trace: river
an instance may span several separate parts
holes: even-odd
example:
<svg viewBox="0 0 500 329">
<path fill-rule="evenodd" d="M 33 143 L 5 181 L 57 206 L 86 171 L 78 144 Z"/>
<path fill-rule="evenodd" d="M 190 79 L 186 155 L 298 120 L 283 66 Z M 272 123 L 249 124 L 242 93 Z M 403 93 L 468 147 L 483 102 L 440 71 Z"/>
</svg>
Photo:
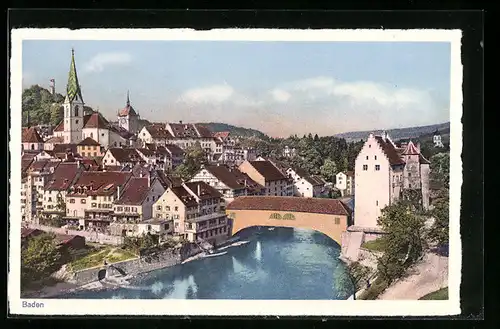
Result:
<svg viewBox="0 0 500 329">
<path fill-rule="evenodd" d="M 340 252 L 340 246 L 326 236 L 316 231 L 285 228 L 252 227 L 244 230 L 238 234 L 242 241 L 248 241 L 248 243 L 224 249 L 227 253 L 219 256 L 196 260 L 180 265 L 155 271 L 139 276 L 131 281 L 130 287 L 95 291 L 89 290 L 72 293 L 58 298 L 105 299 L 276 299 L 321 300 L 346 299 L 352 294 L 352 285 L 348 278 L 345 265 L 338 259 Z"/>
</svg>

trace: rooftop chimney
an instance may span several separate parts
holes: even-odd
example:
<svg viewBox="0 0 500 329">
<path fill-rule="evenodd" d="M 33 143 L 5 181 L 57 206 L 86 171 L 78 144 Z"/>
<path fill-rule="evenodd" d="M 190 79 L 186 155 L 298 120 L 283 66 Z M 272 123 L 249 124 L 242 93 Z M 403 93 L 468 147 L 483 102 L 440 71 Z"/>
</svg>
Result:
<svg viewBox="0 0 500 329">
<path fill-rule="evenodd" d="M 181 124 L 184 122 L 181 120 L 178 122 Z"/>
</svg>

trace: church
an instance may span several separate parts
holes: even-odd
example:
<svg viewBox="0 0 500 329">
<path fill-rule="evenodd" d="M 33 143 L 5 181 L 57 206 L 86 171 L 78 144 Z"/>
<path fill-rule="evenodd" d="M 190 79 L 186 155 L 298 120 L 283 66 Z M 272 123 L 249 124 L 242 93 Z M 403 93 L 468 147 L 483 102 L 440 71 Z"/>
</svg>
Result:
<svg viewBox="0 0 500 329">
<path fill-rule="evenodd" d="M 63 138 L 63 144 L 77 144 L 89 137 L 93 139 L 105 148 L 114 147 L 127 146 L 132 145 L 135 138 L 136 121 L 138 120 L 138 116 L 130 105 L 128 95 L 126 107 L 119 112 L 119 125 L 114 125 L 107 120 L 98 112 L 84 110 L 84 102 L 80 85 L 79 85 L 76 67 L 74 50 L 72 48 L 72 54 L 69 74 L 66 91 L 66 96 L 63 104 L 64 116 L 62 121 L 58 124 L 54 130 L 54 136 Z"/>
</svg>

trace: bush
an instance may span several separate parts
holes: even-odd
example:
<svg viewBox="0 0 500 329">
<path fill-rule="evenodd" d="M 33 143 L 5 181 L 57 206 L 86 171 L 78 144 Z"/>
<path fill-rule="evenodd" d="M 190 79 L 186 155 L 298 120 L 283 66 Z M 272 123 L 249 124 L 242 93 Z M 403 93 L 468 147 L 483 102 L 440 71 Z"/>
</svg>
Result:
<svg viewBox="0 0 500 329">
<path fill-rule="evenodd" d="M 361 248 L 364 248 L 373 251 L 383 252 L 385 249 L 385 247 L 384 240 L 380 239 L 375 239 L 377 240 L 373 240 L 365 242 L 361 245 Z"/>
<path fill-rule="evenodd" d="M 379 277 L 370 285 L 372 286 L 363 292 L 358 298 L 358 299 L 367 300 L 374 300 L 388 288 L 389 284 L 387 281 Z"/>
</svg>

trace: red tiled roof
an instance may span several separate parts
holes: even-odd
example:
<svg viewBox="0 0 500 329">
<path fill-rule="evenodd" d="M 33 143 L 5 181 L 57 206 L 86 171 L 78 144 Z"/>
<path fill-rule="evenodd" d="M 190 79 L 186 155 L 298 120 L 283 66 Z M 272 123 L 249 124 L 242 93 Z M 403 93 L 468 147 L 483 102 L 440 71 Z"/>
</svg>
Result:
<svg viewBox="0 0 500 329">
<path fill-rule="evenodd" d="M 80 170 L 78 167 L 77 163 L 72 163 L 68 162 L 66 163 L 62 163 L 54 169 L 54 173 L 51 177 L 46 183 L 44 189 L 46 190 L 63 191 L 68 189 L 77 176 Z"/>
<path fill-rule="evenodd" d="M 100 144 L 96 141 L 90 137 L 87 137 L 79 143 L 77 144 L 80 146 L 99 146 Z"/>
<path fill-rule="evenodd" d="M 218 198 L 222 198 L 222 196 L 219 192 L 209 185 L 204 182 L 190 182 L 185 184 L 192 192 L 199 196 L 201 200 L 207 199 Z M 197 203 L 195 198 L 186 190 L 184 186 L 179 186 L 171 187 L 171 191 L 177 196 L 184 205 L 189 206 L 196 205 Z M 200 191 L 200 194 L 198 194 L 198 186 Z"/>
<path fill-rule="evenodd" d="M 269 161 L 250 161 L 249 163 L 264 177 L 266 181 L 271 181 L 284 180 L 288 179 L 278 168 Z"/>
<path fill-rule="evenodd" d="M 84 116 L 84 124 L 83 128 L 97 128 L 108 129 L 110 124 L 109 123 L 99 112 L 95 112 L 90 115 L 88 115 Z"/>
<path fill-rule="evenodd" d="M 245 179 L 242 174 L 238 169 L 230 169 L 229 167 L 222 165 L 217 166 L 216 164 L 211 166 L 205 166 L 204 168 L 224 184 L 231 189 L 245 189 Z"/>
<path fill-rule="evenodd" d="M 57 234 L 55 236 L 55 240 L 57 244 L 61 245 L 62 244 L 66 244 L 70 242 L 76 238 L 85 239 L 83 236 L 75 235 Z"/>
<path fill-rule="evenodd" d="M 141 205 L 146 198 L 150 189 L 150 186 L 148 186 L 148 182 L 149 178 L 145 177 L 131 177 L 124 189 L 121 196 L 115 203 L 118 204 L 137 205 Z"/>
<path fill-rule="evenodd" d="M 194 126 L 195 128 L 198 132 L 198 136 L 204 138 L 211 138 L 213 137 L 213 133 L 206 127 L 202 125 L 196 124 Z"/>
<path fill-rule="evenodd" d="M 413 143 L 411 140 L 407 145 L 406 147 L 402 153 L 404 155 L 416 155 L 420 154 L 420 153 L 418 149 Z"/>
<path fill-rule="evenodd" d="M 391 165 L 404 165 L 405 163 L 400 157 L 396 149 L 392 143 L 388 141 L 387 142 L 380 136 L 375 136 L 375 138 L 377 142 L 387 157 Z"/>
<path fill-rule="evenodd" d="M 64 142 L 64 138 L 61 136 L 55 136 L 53 137 L 52 137 L 45 141 L 45 143 L 56 144 L 62 144 Z"/>
<path fill-rule="evenodd" d="M 347 171 L 346 174 L 346 176 L 350 177 L 354 177 L 354 171 Z"/>
<path fill-rule="evenodd" d="M 334 199 L 312 198 L 285 197 L 277 196 L 243 196 L 237 198 L 227 206 L 227 210 L 253 210 L 276 211 L 299 212 L 324 214 L 348 216 L 350 213 L 348 209 L 340 200 Z"/>
<path fill-rule="evenodd" d="M 41 143 L 45 142 L 43 140 L 34 127 L 29 127 L 31 128 L 23 128 L 22 137 L 22 143 Z"/>
<path fill-rule="evenodd" d="M 140 154 L 138 153 L 136 149 L 132 148 L 111 148 L 107 150 L 111 153 L 111 154 L 116 160 L 117 161 L 121 163 L 126 162 L 139 162 L 144 161 Z"/>
<path fill-rule="evenodd" d="M 53 147 L 54 154 L 55 153 L 67 153 L 68 151 L 75 154 L 77 153 L 77 145 L 79 144 L 55 144 Z"/>
<path fill-rule="evenodd" d="M 224 139 L 229 137 L 230 133 L 231 132 L 225 131 L 223 132 L 216 132 L 212 135 L 217 138 L 221 138 Z"/>
<path fill-rule="evenodd" d="M 148 131 L 152 138 L 157 139 L 165 139 L 174 138 L 171 134 L 166 128 L 164 124 L 153 124 L 145 127 L 147 131 Z"/>
<path fill-rule="evenodd" d="M 166 146 L 165 144 L 165 149 L 172 155 L 181 155 L 181 156 L 185 153 L 179 146 L 172 144 L 167 144 Z"/>
<path fill-rule="evenodd" d="M 136 150 L 144 155 L 144 156 L 149 157 L 153 157 L 155 154 L 155 152 L 147 148 L 137 148 Z"/>
<path fill-rule="evenodd" d="M 136 112 L 131 105 L 128 105 L 118 111 L 118 116 L 122 117 L 130 115 L 131 116 L 137 116 L 137 114 Z"/>
<path fill-rule="evenodd" d="M 173 186 L 179 186 L 182 184 L 182 180 L 179 178 L 174 177 L 166 175 L 163 171 L 159 170 L 156 170 L 152 173 L 154 173 L 154 177 L 158 178 L 159 181 L 165 189 L 166 189 Z"/>
<path fill-rule="evenodd" d="M 59 132 L 64 131 L 64 120 L 61 120 L 59 124 L 54 128 L 54 132 Z"/>
<path fill-rule="evenodd" d="M 21 229 L 21 238 L 25 238 L 33 236 L 36 236 L 45 233 L 44 231 L 37 229 L 36 229 L 24 227 L 22 228 Z"/>
<path fill-rule="evenodd" d="M 96 171 L 84 171 L 70 189 L 72 195 L 102 195 L 100 196 L 113 195 L 116 191 L 118 186 L 124 186 L 131 177 L 132 176 L 131 172 L 124 172 L 108 171 L 104 172 Z M 78 191 L 79 187 L 84 191 Z M 87 190 L 82 189 L 87 186 Z"/>
</svg>

